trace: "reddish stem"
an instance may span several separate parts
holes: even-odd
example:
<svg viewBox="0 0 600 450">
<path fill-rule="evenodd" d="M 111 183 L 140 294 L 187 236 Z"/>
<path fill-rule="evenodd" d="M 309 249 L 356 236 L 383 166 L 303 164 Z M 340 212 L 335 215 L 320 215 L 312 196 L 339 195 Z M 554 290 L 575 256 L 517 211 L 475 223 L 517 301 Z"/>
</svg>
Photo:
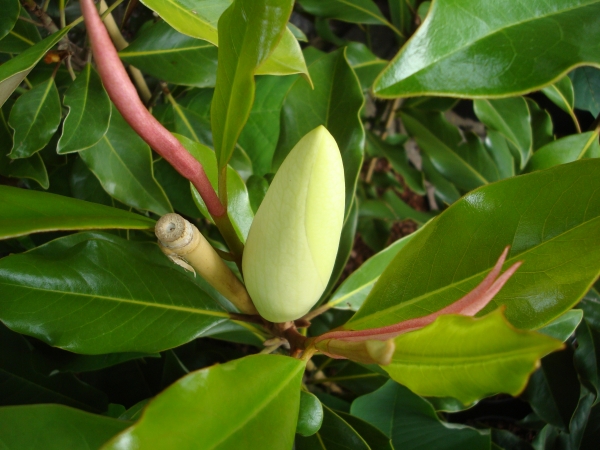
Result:
<svg viewBox="0 0 600 450">
<path fill-rule="evenodd" d="M 211 184 L 202 166 L 183 146 L 177 139 L 152 116 L 141 101 L 134 86 L 130 80 L 94 5 L 92 0 L 81 0 L 80 4 L 92 46 L 93 53 L 103 83 L 112 101 L 118 110 L 130 125 L 150 146 L 166 160 L 183 176 L 192 182 L 204 201 L 211 216 L 216 217 L 223 217 L 226 212 Z"/>
</svg>

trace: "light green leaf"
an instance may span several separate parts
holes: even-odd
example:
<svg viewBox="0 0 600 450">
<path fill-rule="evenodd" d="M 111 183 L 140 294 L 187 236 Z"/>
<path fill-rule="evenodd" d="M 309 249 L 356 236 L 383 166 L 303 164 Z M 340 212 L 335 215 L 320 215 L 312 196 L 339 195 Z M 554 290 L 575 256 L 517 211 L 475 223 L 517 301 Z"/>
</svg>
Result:
<svg viewBox="0 0 600 450">
<path fill-rule="evenodd" d="M 350 309 L 356 311 L 362 304 L 375 283 L 381 274 L 397 254 L 412 238 L 415 234 L 411 234 L 402 238 L 395 242 L 385 249 L 370 258 L 365 262 L 344 281 L 332 296 L 328 303 L 332 307 L 339 309 Z"/>
<path fill-rule="evenodd" d="M 58 128 L 61 120 L 61 106 L 58 91 L 52 77 L 46 81 L 36 86 L 18 98 L 11 110 L 8 123 L 14 130 L 13 147 L 9 157 L 15 159 L 29 157 L 46 146 Z"/>
<path fill-rule="evenodd" d="M 20 10 L 20 4 L 18 0 L 5 0 L 3 3 L 3 13 L 0 17 L 0 39 L 7 35 L 13 28 L 18 19 Z"/>
<path fill-rule="evenodd" d="M 16 57 L 4 63 L 0 67 L 0 107 L 4 103 L 43 56 L 50 49 L 71 29 L 67 27 L 60 31 L 51 35 Z"/>
<path fill-rule="evenodd" d="M 539 364 L 539 359 L 552 351 L 562 348 L 562 342 L 533 331 L 521 331 L 514 328 L 504 319 L 503 310 L 499 309 L 481 318 L 474 318 L 458 315 L 442 315 L 432 324 L 422 329 L 403 334 L 395 338 L 396 349 L 389 366 L 382 366 L 392 378 L 420 396 L 453 397 L 467 404 L 492 394 L 503 393 L 518 395 L 526 386 L 529 376 Z"/>
<path fill-rule="evenodd" d="M 106 234 L 89 232 L 71 235 L 51 242 L 28 252 L 9 256 L 0 260 L 0 288 L 5 295 L 0 306 L 0 319 L 9 327 L 15 331 L 36 337 L 53 346 L 84 354 L 101 354 L 119 352 L 146 352 L 153 353 L 181 345 L 200 336 L 217 324 L 224 321 L 228 315 L 212 298 L 218 298 L 204 280 L 181 272 L 153 243 L 137 243 Z"/>
<path fill-rule="evenodd" d="M 133 131 L 113 105 L 109 129 L 98 143 L 79 153 L 87 165 L 99 180 L 106 192 L 124 204 L 138 209 L 151 211 L 159 215 L 163 215 L 173 211 L 166 194 L 154 178 L 152 164 L 152 154 L 149 146 Z"/>
<path fill-rule="evenodd" d="M 323 125 L 334 137 L 339 147 L 344 165 L 346 189 L 346 216 L 348 215 L 353 201 L 355 189 L 363 158 L 364 130 L 358 115 L 364 101 L 360 85 L 346 58 L 344 49 L 340 49 L 332 53 L 321 56 L 309 65 L 309 72 L 314 84 L 314 91 L 304 79 L 298 79 L 292 86 L 284 102 L 281 119 L 281 128 L 279 140 L 273 161 L 273 169 L 278 168 L 295 144 L 306 134 L 318 126 Z"/>
<path fill-rule="evenodd" d="M 504 180 L 471 192 L 427 224 L 398 254 L 382 275 L 360 310 L 345 326 L 349 329 L 365 329 L 389 325 L 439 310 L 470 292 L 484 277 L 494 264 L 506 245 L 512 245 L 505 267 L 517 261 L 525 262 L 484 310 L 488 312 L 501 305 L 507 305 L 506 315 L 509 321 L 518 328 L 531 329 L 542 327 L 568 310 L 583 297 L 600 272 L 600 159 L 588 159 Z"/>
<path fill-rule="evenodd" d="M 351 414 L 364 420 L 378 428 L 391 439 L 395 449 L 428 450 L 434 448 L 438 450 L 454 450 L 458 449 L 481 450 L 489 450 L 491 441 L 489 432 L 481 431 L 459 424 L 450 425 L 441 421 L 432 405 L 403 386 L 389 379 L 386 384 L 374 392 L 357 398 L 352 404 Z"/>
<path fill-rule="evenodd" d="M 299 406 L 301 378 L 304 370 L 304 363 L 294 358 L 276 355 L 254 355 L 191 373 L 170 386 L 149 403 L 138 422 L 106 444 L 102 450 L 151 449 L 197 449 L 201 448 L 278 450 L 292 448 Z M 193 416 L 202 420 L 190 420 Z"/>
<path fill-rule="evenodd" d="M 216 79 L 217 63 L 217 48 L 211 44 L 180 33 L 174 29 L 167 23 L 161 21 L 144 30 L 130 45 L 119 53 L 120 58 L 124 61 L 135 66 L 144 72 L 171 83 L 182 85 L 201 87 L 214 87 Z"/>
<path fill-rule="evenodd" d="M 291 13 L 293 2 L 270 0 L 237 0 L 223 14 L 219 21 L 220 46 L 218 60 L 217 81 L 211 107 L 211 120 L 213 139 L 219 170 L 227 165 L 242 130 L 248 118 L 254 100 L 255 88 L 254 74 L 272 51 L 287 29 L 285 25 Z M 297 41 L 292 37 L 297 46 Z"/>
<path fill-rule="evenodd" d="M 143 216 L 118 209 L 54 194 L 5 186 L 0 186 L 0 239 L 26 235 L 32 233 L 62 230 L 111 229 L 151 229 L 154 225 L 154 221 Z"/>
<path fill-rule="evenodd" d="M 420 95 L 439 95 L 459 97 L 502 97 L 530 92 L 552 83 L 576 66 L 587 64 L 600 65 L 597 43 L 600 39 L 600 29 L 595 21 L 600 11 L 600 2 L 596 0 L 551 0 L 547 1 L 513 0 L 508 9 L 503 2 L 491 4 L 484 0 L 433 0 L 426 18 L 408 44 L 404 46 L 376 81 L 374 87 L 375 94 L 381 97 L 408 97 Z"/>
<path fill-rule="evenodd" d="M 586 158 L 596 158 L 600 157 L 600 145 L 598 137 L 598 131 L 592 131 L 583 133 L 567 136 L 547 144 L 535 152 L 523 172 L 531 172 L 548 168 L 561 164 L 564 164 Z"/>
<path fill-rule="evenodd" d="M 84 412 L 80 410 L 59 405 L 42 405 L 19 406 L 0 408 L 0 434 L 2 438 L 3 448 L 7 450 L 17 450 L 41 448 L 45 450 L 84 449 L 97 450 L 110 438 L 130 425 L 130 422 Z"/>
<path fill-rule="evenodd" d="M 96 71 L 88 64 L 83 70 L 65 93 L 63 104 L 69 108 L 69 112 L 66 117 L 63 126 L 63 131 L 57 146 L 57 153 L 62 154 L 84 150 L 96 144 L 106 133 L 109 127 L 111 115 L 111 102 Z"/>
</svg>

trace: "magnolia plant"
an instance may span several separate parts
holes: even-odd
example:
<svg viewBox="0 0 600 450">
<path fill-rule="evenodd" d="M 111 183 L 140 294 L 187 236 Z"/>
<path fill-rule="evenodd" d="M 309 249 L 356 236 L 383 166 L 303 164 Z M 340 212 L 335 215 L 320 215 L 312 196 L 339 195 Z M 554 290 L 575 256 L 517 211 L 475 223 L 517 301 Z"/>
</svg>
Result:
<svg viewBox="0 0 600 450">
<path fill-rule="evenodd" d="M 0 335 L 0 443 L 7 448 L 198 449 L 513 449 L 596 448 L 600 408 L 600 297 L 594 285 L 600 273 L 600 150 L 598 109 L 600 0 L 513 0 L 489 5 L 476 0 L 386 0 L 143 0 L 139 2 L 0 0 L 0 146 Z M 486 411 L 500 400 L 516 408 L 509 418 Z"/>
</svg>

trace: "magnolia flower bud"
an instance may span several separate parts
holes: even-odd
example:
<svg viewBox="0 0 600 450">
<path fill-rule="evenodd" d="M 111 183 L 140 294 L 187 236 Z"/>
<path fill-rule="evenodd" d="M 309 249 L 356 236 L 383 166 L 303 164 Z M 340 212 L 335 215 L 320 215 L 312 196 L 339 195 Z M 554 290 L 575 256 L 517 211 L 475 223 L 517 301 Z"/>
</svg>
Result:
<svg viewBox="0 0 600 450">
<path fill-rule="evenodd" d="M 333 137 L 323 126 L 319 126 L 301 139 L 291 151 L 276 174 L 251 226 L 244 251 L 242 263 L 246 287 L 260 315 L 272 322 L 284 322 L 297 319 L 306 314 L 319 299 L 328 283 L 336 258 L 344 215 L 345 190 L 343 166 L 340 152 Z"/>
</svg>

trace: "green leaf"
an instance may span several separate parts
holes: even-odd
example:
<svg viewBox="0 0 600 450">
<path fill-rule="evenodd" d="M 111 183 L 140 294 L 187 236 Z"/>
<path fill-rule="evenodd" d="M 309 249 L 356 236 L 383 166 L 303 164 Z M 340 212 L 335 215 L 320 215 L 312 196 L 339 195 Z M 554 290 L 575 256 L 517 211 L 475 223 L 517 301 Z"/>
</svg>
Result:
<svg viewBox="0 0 600 450">
<path fill-rule="evenodd" d="M 273 50 L 287 29 L 285 25 L 291 13 L 293 2 L 272 0 L 236 0 L 223 14 L 219 20 L 219 33 L 220 47 L 218 57 L 217 82 L 211 108 L 211 121 L 215 151 L 217 158 L 219 170 L 227 165 L 237 141 L 250 113 L 255 93 L 255 85 L 254 76 L 257 70 Z M 297 41 L 292 37 L 297 46 Z"/>
<path fill-rule="evenodd" d="M 530 120 L 531 124 L 533 148 L 534 153 L 538 149 L 551 142 L 554 141 L 554 135 L 552 119 L 547 110 L 540 108 L 536 102 L 529 98 L 525 97 L 531 118 Z"/>
<path fill-rule="evenodd" d="M 299 413 L 296 433 L 306 437 L 306 436 L 310 436 L 318 432 L 322 424 L 324 413 L 322 404 L 314 394 L 301 390 Z"/>
<path fill-rule="evenodd" d="M 376 77 L 383 69 L 387 65 L 387 61 L 379 58 L 371 52 L 367 46 L 358 42 L 351 42 L 347 45 L 346 54 L 347 58 L 350 65 L 355 72 L 360 82 L 363 91 L 368 91 L 371 87 Z"/>
<path fill-rule="evenodd" d="M 574 306 L 587 291 L 600 272 L 600 179 L 600 159 L 589 159 L 490 184 L 468 194 L 430 222 L 403 248 L 382 275 L 362 307 L 345 327 L 351 329 L 365 329 L 389 325 L 442 309 L 472 290 L 492 267 L 506 245 L 512 245 L 506 267 L 517 261 L 525 262 L 483 312 L 487 312 L 503 304 L 507 306 L 506 314 L 509 321 L 518 328 L 529 329 L 542 327 Z"/>
<path fill-rule="evenodd" d="M 361 419 L 344 412 L 338 411 L 335 413 L 352 427 L 364 440 L 368 444 L 371 449 L 386 450 L 393 450 L 391 440 L 376 427 Z"/>
<path fill-rule="evenodd" d="M 304 79 L 298 79 L 292 86 L 284 102 L 281 119 L 281 130 L 276 152 L 273 161 L 273 169 L 278 168 L 295 144 L 306 134 L 318 126 L 323 125 L 334 137 L 339 147 L 344 165 L 346 189 L 346 216 L 348 215 L 353 201 L 355 189 L 363 158 L 363 150 L 365 137 L 363 127 L 359 117 L 359 112 L 363 105 L 364 99 L 360 85 L 346 58 L 344 48 L 320 57 L 309 65 L 309 72 L 314 84 L 314 91 Z"/>
<path fill-rule="evenodd" d="M 323 406 L 324 413 L 322 426 L 317 433 L 307 437 L 296 436 L 295 445 L 295 450 L 312 450 L 316 449 L 331 450 L 370 450 L 369 446 L 361 436 L 348 423 L 332 410 L 326 406 Z"/>
<path fill-rule="evenodd" d="M 393 189 L 389 189 L 383 194 L 382 198 L 394 215 L 394 220 L 402 220 L 411 219 L 419 225 L 422 225 L 429 221 L 434 215 L 434 213 L 418 211 L 414 209 L 404 202 Z"/>
<path fill-rule="evenodd" d="M 2 340 L 2 351 L 0 355 L 0 406 L 41 403 L 56 403 L 79 408 L 87 411 L 101 413 L 107 409 L 108 402 L 105 394 L 80 381 L 72 374 L 60 374 L 44 375 L 36 370 L 38 365 L 42 362 L 40 355 L 35 352 L 24 337 L 7 329 L 4 325 L 0 324 L 0 336 Z"/>
<path fill-rule="evenodd" d="M 62 230 L 118 229 L 153 229 L 154 221 L 143 216 L 118 209 L 53 194 L 6 186 L 0 186 L 0 238 L 4 239 L 14 237 L 26 235 L 32 233 Z"/>
<path fill-rule="evenodd" d="M 523 97 L 516 97 L 512 98 L 491 100 L 474 100 L 474 106 L 475 114 L 487 127 L 499 132 L 505 137 L 512 146 L 510 148 L 521 169 L 523 169 L 531 156 L 533 149 L 533 140 L 531 126 L 531 116 L 527 103 Z"/>
<path fill-rule="evenodd" d="M 499 132 L 494 130 L 488 129 L 486 138 L 484 144 L 495 164 L 498 170 L 500 179 L 508 178 L 515 175 L 515 160 L 509 147 L 507 139 Z"/>
<path fill-rule="evenodd" d="M 450 205 L 456 201 L 461 197 L 461 194 L 453 183 L 447 180 L 437 169 L 426 154 L 422 153 L 423 174 L 424 172 L 426 178 L 435 188 L 435 192 L 436 198 L 440 200 L 444 204 Z"/>
<path fill-rule="evenodd" d="M 218 37 L 217 24 L 222 13 L 232 4 L 232 0 L 142 0 L 143 4 L 157 13 L 168 23 L 179 32 L 198 39 L 206 40 L 214 45 L 218 45 Z M 307 70 L 299 44 L 291 31 L 286 28 L 281 40 L 272 52 L 262 66 L 258 68 L 256 74 L 271 75 L 307 74 Z"/>
<path fill-rule="evenodd" d="M 403 123 L 410 134 L 414 136 L 421 150 L 425 152 L 437 170 L 447 179 L 461 189 L 468 190 L 487 184 L 495 179 L 493 162 L 482 147 L 470 148 L 473 144 L 477 145 L 475 141 L 469 141 L 461 147 L 461 143 L 464 139 L 458 128 L 448 122 L 441 112 L 425 112 L 414 110 L 408 112 L 402 112 L 401 116 Z M 468 154 L 473 152 L 472 159 Z"/>
<path fill-rule="evenodd" d="M 154 161 L 153 165 L 156 179 L 165 191 L 175 210 L 187 216 L 194 218 L 200 217 L 200 212 L 194 202 L 190 187 L 190 182 L 182 176 L 165 160 L 161 159 Z"/>
<path fill-rule="evenodd" d="M 362 304 L 381 274 L 398 253 L 410 240 L 415 235 L 408 235 L 392 244 L 388 247 L 370 258 L 365 262 L 344 281 L 335 292 L 328 303 L 332 307 L 339 309 L 343 309 L 358 310 Z"/>
<path fill-rule="evenodd" d="M 42 39 L 36 25 L 30 22 L 31 17 L 25 8 L 20 8 L 20 14 L 17 10 L 17 16 L 24 20 L 16 20 L 13 27 L 8 31 L 7 35 L 0 40 L 0 52 L 18 54 L 28 49 Z M 12 14 L 9 13 L 8 19 L 10 22 Z"/>
<path fill-rule="evenodd" d="M 600 145 L 598 137 L 598 131 L 592 131 L 583 133 L 567 136 L 547 144 L 535 152 L 523 172 L 531 172 L 548 168 L 561 164 L 564 164 L 586 158 L 596 158 L 600 157 Z"/>
<path fill-rule="evenodd" d="M 569 74 L 573 84 L 575 99 L 575 107 L 582 110 L 589 111 L 592 115 L 597 116 L 600 112 L 600 69 L 593 67 L 579 67 Z"/>
<path fill-rule="evenodd" d="M 0 408 L 0 434 L 2 438 L 3 448 L 7 450 L 16 450 L 40 448 L 47 450 L 86 449 L 98 449 L 110 438 L 129 426 L 130 422 L 88 413 L 76 409 L 58 405 L 31 405 Z"/>
<path fill-rule="evenodd" d="M 411 33 L 415 26 L 414 20 L 414 16 L 416 12 L 416 8 L 417 0 L 388 0 L 389 9 L 392 22 L 401 32 L 404 36 L 410 36 Z"/>
<path fill-rule="evenodd" d="M 58 143 L 57 150 L 58 154 L 64 154 L 84 150 L 98 143 L 108 130 L 111 117 L 111 102 L 96 71 L 88 64 L 83 70 L 65 93 L 63 104 L 68 107 L 69 111 L 64 121 L 62 134 Z"/>
<path fill-rule="evenodd" d="M 248 191 L 250 204 L 253 212 L 256 213 L 265 196 L 267 191 L 269 187 L 269 183 L 264 177 L 260 177 L 256 175 L 252 175 L 246 182 L 246 184 Z"/>
<path fill-rule="evenodd" d="M 391 380 L 375 392 L 359 397 L 352 403 L 351 414 L 362 419 L 380 429 L 387 437 L 391 438 L 394 448 L 399 449 L 409 448 L 413 450 L 453 450 L 458 449 L 481 450 L 490 450 L 490 436 L 487 432 L 481 431 L 458 424 L 449 425 L 441 421 L 430 403 L 405 388 Z"/>
<path fill-rule="evenodd" d="M 571 336 L 572 336 L 582 320 L 583 316 L 583 311 L 579 309 L 574 309 L 567 312 L 545 326 L 537 330 L 539 332 L 564 342 Z"/>
<path fill-rule="evenodd" d="M 200 278 L 184 274 L 163 255 L 154 243 L 138 243 L 102 233 L 80 233 L 53 241 L 28 252 L 0 259 L 0 288 L 6 297 L 0 305 L 0 319 L 13 330 L 36 337 L 53 346 L 83 354 L 100 354 L 118 352 L 146 352 L 153 353 L 180 345 L 201 335 L 227 317 L 227 313 L 214 302 L 214 291 Z"/>
<path fill-rule="evenodd" d="M 172 212 L 172 208 L 164 191 L 154 178 L 152 164 L 152 154 L 149 146 L 137 135 L 113 106 L 108 130 L 98 143 L 79 153 L 82 158 L 101 183 L 106 192 L 124 204 L 138 209 L 151 211 L 159 215 L 163 215 Z"/>
<path fill-rule="evenodd" d="M 600 393 L 600 332 L 596 329 L 585 319 L 576 330 L 577 349 L 575 349 L 574 364 L 583 384 L 591 390 L 596 395 L 595 404 L 600 401 L 598 394 Z"/>
<path fill-rule="evenodd" d="M 256 80 L 256 94 L 249 117 L 239 138 L 238 143 L 250 157 L 254 174 L 262 176 L 272 171 L 272 162 L 275 152 L 280 132 L 280 115 L 285 96 L 297 77 L 293 76 L 284 77 L 262 76 Z"/>
<path fill-rule="evenodd" d="M 574 101 L 574 91 L 572 83 L 569 77 L 566 76 L 557 81 L 557 82 L 542 89 L 542 92 L 556 105 L 571 116 L 573 115 Z"/>
<path fill-rule="evenodd" d="M 161 21 L 144 30 L 130 45 L 119 53 L 122 60 L 133 65 L 146 73 L 168 82 L 181 85 L 201 87 L 214 87 L 216 81 L 217 63 L 217 48 L 211 44 L 180 33 L 174 29 L 167 23 Z"/>
<path fill-rule="evenodd" d="M 58 91 L 52 77 L 46 81 L 36 86 L 19 97 L 11 110 L 8 123 L 14 130 L 13 147 L 9 156 L 14 159 L 29 157 L 46 146 L 58 128 L 61 120 L 61 106 Z"/>
<path fill-rule="evenodd" d="M 467 404 L 492 394 L 503 393 L 518 395 L 526 386 L 529 376 L 536 368 L 542 356 L 563 347 L 561 342 L 533 331 L 521 331 L 514 328 L 504 319 L 503 310 L 499 309 L 479 319 L 458 315 L 442 315 L 432 324 L 422 329 L 403 334 L 395 338 L 396 348 L 390 366 L 383 366 L 393 379 L 421 396 L 453 397 Z"/>
<path fill-rule="evenodd" d="M 130 212 L 131 208 L 119 202 L 113 198 L 105 191 L 97 178 L 90 170 L 81 158 L 77 158 L 73 163 L 68 179 L 70 191 L 69 193 L 72 197 L 89 202 L 97 203 L 115 208 L 124 209 Z"/>
<path fill-rule="evenodd" d="M 237 172 L 228 166 L 227 173 L 228 213 L 236 231 L 242 242 L 245 242 L 254 216 L 251 206 L 246 185 Z M 213 188 L 217 188 L 218 173 L 216 156 L 213 150 L 199 143 L 194 142 L 183 136 L 175 134 L 175 136 L 182 144 L 203 166 L 205 172 Z M 201 197 L 195 188 L 190 184 L 194 201 L 196 205 L 201 212 L 207 219 L 212 220 Z"/>
<path fill-rule="evenodd" d="M 18 0 L 8 0 L 3 2 L 3 13 L 0 19 L 0 39 L 7 35 L 13 28 L 18 19 L 20 10 L 20 4 Z"/>
<path fill-rule="evenodd" d="M 307 12 L 316 16 L 328 19 L 334 19 L 354 23 L 361 23 L 387 26 L 399 35 L 403 34 L 399 30 L 386 19 L 377 6 L 372 0 L 330 0 L 325 2 L 320 0 L 298 0 L 298 2 Z"/>
<path fill-rule="evenodd" d="M 191 373 L 172 385 L 156 397 L 147 407 L 137 423 L 105 445 L 103 450 L 145 448 L 159 449 L 188 448 L 253 449 L 276 450 L 292 448 L 299 404 L 301 379 L 305 363 L 293 358 L 275 355 L 254 355 Z M 203 420 L 190 420 L 193 416 Z"/>
<path fill-rule="evenodd" d="M 0 67 L 0 107 L 7 100 L 12 93 L 20 84 L 46 52 L 65 36 L 71 27 L 66 27 L 59 32 L 54 33 L 24 52 L 18 56 L 4 63 Z"/>
<path fill-rule="evenodd" d="M 597 43 L 600 38 L 600 30 L 597 26 L 596 18 L 600 12 L 600 3 L 596 0 L 553 0 L 532 4 L 530 0 L 515 0 L 507 10 L 505 3 L 490 4 L 481 0 L 437 0 L 432 3 L 427 17 L 407 45 L 403 47 L 374 84 L 375 94 L 381 97 L 408 97 L 420 95 L 439 95 L 459 97 L 499 97 L 525 93 L 536 90 L 555 81 L 574 67 L 588 63 L 594 65 L 600 63 Z"/>
</svg>

